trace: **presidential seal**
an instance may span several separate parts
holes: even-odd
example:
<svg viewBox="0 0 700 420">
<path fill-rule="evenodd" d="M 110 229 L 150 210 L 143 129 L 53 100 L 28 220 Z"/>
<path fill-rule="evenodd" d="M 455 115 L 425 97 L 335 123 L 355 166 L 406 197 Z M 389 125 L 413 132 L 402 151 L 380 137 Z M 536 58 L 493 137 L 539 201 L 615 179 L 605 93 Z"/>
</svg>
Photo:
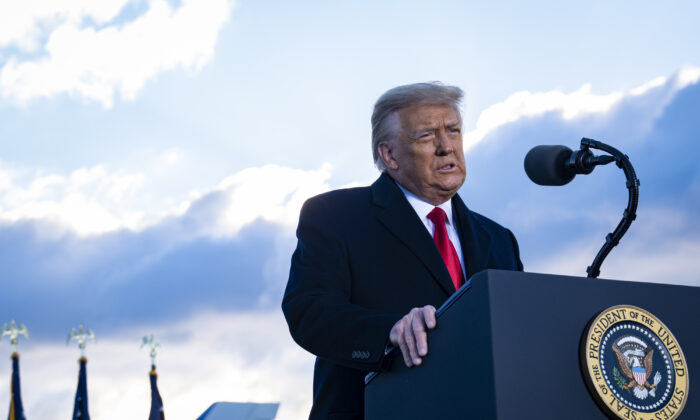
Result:
<svg viewBox="0 0 700 420">
<path fill-rule="evenodd" d="M 678 342 L 669 329 L 655 316 L 643 309 L 629 305 L 619 305 L 604 310 L 591 322 L 582 341 L 581 355 L 584 377 L 594 398 L 605 411 L 614 417 L 639 420 L 675 419 L 682 411 L 688 396 L 689 378 L 685 358 Z"/>
</svg>

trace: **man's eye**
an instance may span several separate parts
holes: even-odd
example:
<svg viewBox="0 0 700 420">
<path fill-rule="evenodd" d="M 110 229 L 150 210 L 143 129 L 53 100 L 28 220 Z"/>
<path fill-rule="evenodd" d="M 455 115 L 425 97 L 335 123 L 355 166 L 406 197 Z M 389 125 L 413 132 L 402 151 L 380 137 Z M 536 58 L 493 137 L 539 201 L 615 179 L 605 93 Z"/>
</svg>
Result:
<svg viewBox="0 0 700 420">
<path fill-rule="evenodd" d="M 426 139 L 424 140 L 430 139 L 434 137 L 434 133 L 432 132 L 425 132 L 427 133 L 422 133 L 419 137 L 419 139 Z"/>
<path fill-rule="evenodd" d="M 450 132 L 454 134 L 457 134 L 461 133 L 461 129 L 459 128 L 454 128 L 450 129 Z"/>
</svg>

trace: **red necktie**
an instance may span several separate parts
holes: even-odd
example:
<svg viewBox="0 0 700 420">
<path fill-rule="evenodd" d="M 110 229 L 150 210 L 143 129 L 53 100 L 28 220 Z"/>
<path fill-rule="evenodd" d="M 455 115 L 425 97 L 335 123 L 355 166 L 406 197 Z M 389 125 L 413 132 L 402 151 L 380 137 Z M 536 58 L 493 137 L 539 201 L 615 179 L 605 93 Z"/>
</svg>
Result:
<svg viewBox="0 0 700 420">
<path fill-rule="evenodd" d="M 460 261 L 454 246 L 450 240 L 446 228 L 445 222 L 447 215 L 440 207 L 436 207 L 427 215 L 428 219 L 432 221 L 434 225 L 433 239 L 445 263 L 454 285 L 455 289 L 459 289 L 464 283 L 464 278 Z"/>
</svg>

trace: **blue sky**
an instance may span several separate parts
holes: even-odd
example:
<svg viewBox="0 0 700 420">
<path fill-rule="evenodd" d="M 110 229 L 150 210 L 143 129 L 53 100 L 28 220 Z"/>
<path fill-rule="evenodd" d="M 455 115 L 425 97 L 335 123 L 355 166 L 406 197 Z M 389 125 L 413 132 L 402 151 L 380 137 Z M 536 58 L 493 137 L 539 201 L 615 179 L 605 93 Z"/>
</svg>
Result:
<svg viewBox="0 0 700 420">
<path fill-rule="evenodd" d="M 522 158 L 536 144 L 564 144 L 574 149 L 585 135 L 611 144 L 629 154 L 642 183 L 638 219 L 603 266 L 602 277 L 699 285 L 700 232 L 695 221 L 700 203 L 700 184 L 697 110 L 700 103 L 700 35 L 694 20 L 700 7 L 691 1 L 664 5 L 654 2 L 589 2 L 579 5 L 545 2 L 388 2 L 168 1 L 40 2 L 31 3 L 0 3 L 0 279 L 0 323 L 14 318 L 28 325 L 33 340 L 22 344 L 23 391 L 28 416 L 49 419 L 69 416 L 77 351 L 62 345 L 68 331 L 82 322 L 95 330 L 99 341 L 89 348 L 92 415 L 103 419 L 131 418 L 147 411 L 147 354 L 138 352 L 140 336 L 154 332 L 162 338 L 161 389 L 169 419 L 192 418 L 215 400 L 282 401 L 278 419 L 298 419 L 310 408 L 312 358 L 291 341 L 278 308 L 287 273 L 298 209 L 306 198 L 329 189 L 371 183 L 378 175 L 371 162 L 369 118 L 374 101 L 386 89 L 405 83 L 438 79 L 466 90 L 464 111 L 467 181 L 460 193 L 470 207 L 510 227 L 518 238 L 528 271 L 581 275 L 620 216 L 626 200 L 623 172 L 610 165 L 560 188 L 537 187 L 524 176 Z M 0 401 L 7 399 L 10 363 L 0 365 Z"/>
</svg>

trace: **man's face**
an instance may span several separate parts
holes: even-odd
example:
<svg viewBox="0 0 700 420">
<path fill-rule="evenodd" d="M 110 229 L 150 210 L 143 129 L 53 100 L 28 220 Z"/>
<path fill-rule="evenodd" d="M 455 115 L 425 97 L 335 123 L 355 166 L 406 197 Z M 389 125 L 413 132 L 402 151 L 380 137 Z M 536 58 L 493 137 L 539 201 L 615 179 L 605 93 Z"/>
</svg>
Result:
<svg viewBox="0 0 700 420">
<path fill-rule="evenodd" d="M 398 110 L 399 137 L 379 145 L 379 151 L 387 167 L 389 174 L 404 187 L 420 198 L 435 205 L 441 204 L 451 198 L 463 184 L 466 176 L 466 170 L 462 145 L 461 120 L 453 108 L 446 105 L 416 105 Z"/>
</svg>

